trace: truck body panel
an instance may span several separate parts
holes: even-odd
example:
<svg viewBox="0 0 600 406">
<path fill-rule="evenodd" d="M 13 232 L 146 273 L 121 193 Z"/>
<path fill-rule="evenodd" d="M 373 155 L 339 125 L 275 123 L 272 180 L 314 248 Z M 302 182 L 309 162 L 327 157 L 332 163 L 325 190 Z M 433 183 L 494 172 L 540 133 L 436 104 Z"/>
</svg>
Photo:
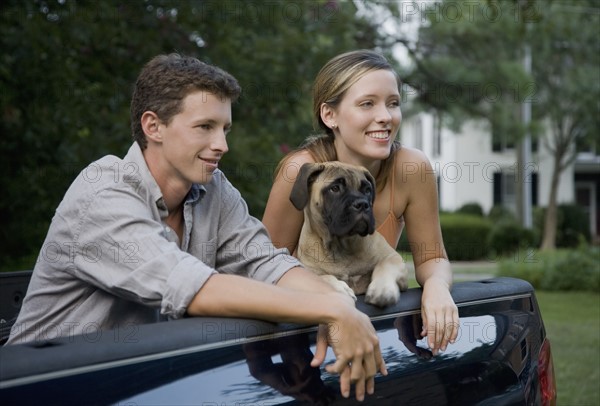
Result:
<svg viewBox="0 0 600 406">
<path fill-rule="evenodd" d="M 340 394 L 338 377 L 328 374 L 324 368 L 311 368 L 310 362 L 315 351 L 316 326 L 272 323 L 254 320 L 222 318 L 188 318 L 179 320 L 136 326 L 127 326 L 109 331 L 94 331 L 91 327 L 87 334 L 62 338 L 51 337 L 35 343 L 0 347 L 0 398 L 11 404 L 109 404 L 250 405 L 311 403 L 316 404 L 356 404 L 354 398 L 344 399 Z M 421 289 L 408 289 L 396 305 L 382 309 L 366 304 L 360 296 L 356 306 L 369 315 L 377 331 L 389 375 L 376 377 L 375 394 L 366 396 L 364 405 L 545 405 L 541 393 L 538 360 L 546 335 L 533 288 L 525 281 L 509 278 L 495 278 L 481 281 L 456 283 L 451 291 L 461 314 L 458 340 L 434 358 L 419 334 L 421 325 L 420 312 Z M 329 351 L 325 364 L 334 361 L 333 354 Z"/>
</svg>

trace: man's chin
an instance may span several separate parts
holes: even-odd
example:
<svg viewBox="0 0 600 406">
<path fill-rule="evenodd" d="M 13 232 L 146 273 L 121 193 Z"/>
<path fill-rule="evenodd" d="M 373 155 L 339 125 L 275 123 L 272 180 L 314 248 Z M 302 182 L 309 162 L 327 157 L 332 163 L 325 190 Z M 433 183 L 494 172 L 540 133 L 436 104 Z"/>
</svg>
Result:
<svg viewBox="0 0 600 406">
<path fill-rule="evenodd" d="M 207 184 L 211 182 L 213 177 L 213 173 L 211 172 L 209 173 L 207 172 L 203 174 L 203 175 L 192 178 L 192 182 L 198 184 Z"/>
</svg>

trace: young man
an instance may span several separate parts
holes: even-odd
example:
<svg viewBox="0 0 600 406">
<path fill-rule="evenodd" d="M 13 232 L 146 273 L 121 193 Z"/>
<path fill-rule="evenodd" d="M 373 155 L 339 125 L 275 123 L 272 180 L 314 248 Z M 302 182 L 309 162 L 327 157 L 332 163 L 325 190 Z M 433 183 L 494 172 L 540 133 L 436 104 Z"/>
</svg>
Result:
<svg viewBox="0 0 600 406">
<path fill-rule="evenodd" d="M 145 66 L 136 82 L 131 105 L 132 132 L 135 141 L 124 158 L 107 156 L 86 167 L 69 188 L 54 217 L 34 271 L 22 309 L 8 339 L 10 344 L 80 333 L 94 328 L 102 330 L 184 316 L 223 316 L 255 318 L 279 322 L 320 323 L 319 338 L 312 366 L 323 363 L 328 342 L 337 357 L 336 362 L 327 368 L 330 372 L 339 373 L 342 395 L 349 396 L 351 382 L 356 384 L 356 397 L 360 400 L 374 389 L 374 374 L 386 372 L 375 331 L 367 316 L 356 310 L 352 301 L 333 290 L 282 250 L 274 248 L 261 222 L 251 216 L 239 193 L 218 169 L 219 161 L 228 150 L 226 136 L 231 127 L 231 104 L 239 97 L 240 87 L 233 77 L 219 68 L 207 65 L 193 58 L 173 54 L 157 56 Z"/>
</svg>

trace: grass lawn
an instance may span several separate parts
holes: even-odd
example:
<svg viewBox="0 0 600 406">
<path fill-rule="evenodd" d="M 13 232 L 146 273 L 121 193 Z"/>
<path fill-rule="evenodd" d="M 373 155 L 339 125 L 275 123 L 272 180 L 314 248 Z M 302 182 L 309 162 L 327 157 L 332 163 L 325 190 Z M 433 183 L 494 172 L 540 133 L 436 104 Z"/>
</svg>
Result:
<svg viewBox="0 0 600 406">
<path fill-rule="evenodd" d="M 479 261 L 475 262 L 452 262 L 453 280 L 455 282 L 478 280 L 485 279 L 493 276 L 497 273 L 498 265 L 498 261 Z M 409 288 L 417 287 L 421 286 L 416 281 L 413 262 L 411 254 L 406 252 L 400 252 L 408 268 L 409 284 Z"/>
<path fill-rule="evenodd" d="M 589 405 L 594 406 L 600 405 L 600 295 L 596 293 L 572 292 L 551 292 L 537 291 L 536 294 L 541 310 L 548 337 L 551 343 L 557 386 L 557 404 L 561 406 Z"/>
<path fill-rule="evenodd" d="M 600 294 L 585 292 L 550 292 L 537 290 L 536 294 L 552 350 L 557 388 L 557 406 L 600 406 Z M 497 271 L 497 264 L 492 262 L 482 263 L 462 263 L 452 264 L 455 282 L 470 280 L 481 275 L 495 275 Z M 410 255 L 402 254 L 409 265 L 409 287 L 418 287 L 415 280 Z"/>
</svg>

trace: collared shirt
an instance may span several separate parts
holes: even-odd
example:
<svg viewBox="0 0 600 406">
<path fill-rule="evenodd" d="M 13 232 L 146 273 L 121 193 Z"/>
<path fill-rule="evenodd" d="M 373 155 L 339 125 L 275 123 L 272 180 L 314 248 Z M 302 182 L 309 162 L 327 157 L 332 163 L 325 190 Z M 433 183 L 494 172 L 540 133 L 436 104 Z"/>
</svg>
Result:
<svg viewBox="0 0 600 406">
<path fill-rule="evenodd" d="M 8 343 L 47 339 L 75 334 L 86 334 L 96 337 L 104 331 L 122 329 L 132 334 L 138 324 L 158 321 L 162 318 L 179 318 L 184 315 L 190 302 L 210 276 L 217 272 L 245 276 L 269 283 L 276 283 L 285 272 L 301 264 L 284 249 L 277 249 L 272 245 L 267 232 L 260 221 L 249 215 L 247 206 L 239 193 L 219 170 L 214 173 L 211 182 L 205 185 L 193 185 L 184 203 L 184 225 L 183 242 L 164 222 L 168 212 L 158 185 L 150 173 L 138 144 L 134 142 L 124 159 L 107 156 L 91 164 L 80 173 L 68 190 L 56 211 L 37 261 L 21 311 L 12 329 Z"/>
</svg>

